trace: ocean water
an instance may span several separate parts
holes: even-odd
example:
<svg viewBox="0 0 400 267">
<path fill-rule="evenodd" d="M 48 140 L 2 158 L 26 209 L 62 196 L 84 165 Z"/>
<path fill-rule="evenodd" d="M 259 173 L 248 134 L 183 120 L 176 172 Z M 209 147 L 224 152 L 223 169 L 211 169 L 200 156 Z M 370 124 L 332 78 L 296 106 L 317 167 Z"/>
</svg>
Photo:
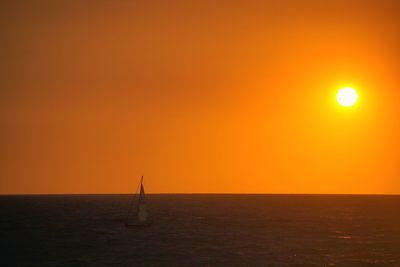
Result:
<svg viewBox="0 0 400 267">
<path fill-rule="evenodd" d="M 396 266 L 400 266 L 400 196 L 346 196 L 312 195 L 149 195 L 147 199 L 152 223 L 150 227 L 125 228 L 124 222 L 132 195 L 84 195 L 78 196 L 0 196 L 0 266 L 186 266 Z"/>
</svg>

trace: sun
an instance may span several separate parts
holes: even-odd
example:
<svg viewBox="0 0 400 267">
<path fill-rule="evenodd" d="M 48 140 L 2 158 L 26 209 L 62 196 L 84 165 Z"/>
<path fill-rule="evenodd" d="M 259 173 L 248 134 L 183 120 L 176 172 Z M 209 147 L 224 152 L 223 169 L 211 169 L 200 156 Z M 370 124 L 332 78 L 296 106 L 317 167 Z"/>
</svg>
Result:
<svg viewBox="0 0 400 267">
<path fill-rule="evenodd" d="M 353 88 L 347 87 L 339 90 L 336 96 L 336 98 L 339 104 L 345 107 L 349 107 L 354 105 L 357 102 L 358 96 L 357 92 L 353 89 Z"/>
</svg>

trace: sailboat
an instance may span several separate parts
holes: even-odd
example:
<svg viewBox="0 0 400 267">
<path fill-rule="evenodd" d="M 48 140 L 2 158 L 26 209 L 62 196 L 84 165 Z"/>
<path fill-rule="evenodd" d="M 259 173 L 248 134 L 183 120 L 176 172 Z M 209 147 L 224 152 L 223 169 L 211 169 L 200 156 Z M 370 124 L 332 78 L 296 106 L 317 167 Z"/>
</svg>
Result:
<svg viewBox="0 0 400 267">
<path fill-rule="evenodd" d="M 140 190 L 136 205 L 134 205 L 134 201 L 135 199 L 132 200 L 127 218 L 127 220 L 125 224 L 127 227 L 142 226 L 146 226 L 150 225 L 149 219 L 148 216 L 147 207 L 145 199 L 144 180 L 143 176 L 141 177 L 140 186 Z"/>
</svg>

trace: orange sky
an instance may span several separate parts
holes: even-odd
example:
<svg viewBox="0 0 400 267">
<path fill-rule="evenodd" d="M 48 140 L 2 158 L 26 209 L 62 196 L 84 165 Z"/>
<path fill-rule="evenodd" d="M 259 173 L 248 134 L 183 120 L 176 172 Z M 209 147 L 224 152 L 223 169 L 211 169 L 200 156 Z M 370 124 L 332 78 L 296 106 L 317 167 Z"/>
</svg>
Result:
<svg viewBox="0 0 400 267">
<path fill-rule="evenodd" d="M 0 68 L 0 194 L 61 193 L 127 193 L 135 190 L 141 174 L 145 175 L 147 192 L 158 193 L 328 193 L 400 194 L 400 118 L 399 68 L 400 64 L 400 2 L 396 0 L 345 0 L 325 1 L 316 0 L 256 1 L 121 1 L 96 1 L 91 3 L 64 1 L 8 1 L 0 2 L 1 57 Z M 353 86 L 359 91 L 359 102 L 352 108 L 339 107 L 335 102 L 335 91 L 344 86 Z"/>
</svg>

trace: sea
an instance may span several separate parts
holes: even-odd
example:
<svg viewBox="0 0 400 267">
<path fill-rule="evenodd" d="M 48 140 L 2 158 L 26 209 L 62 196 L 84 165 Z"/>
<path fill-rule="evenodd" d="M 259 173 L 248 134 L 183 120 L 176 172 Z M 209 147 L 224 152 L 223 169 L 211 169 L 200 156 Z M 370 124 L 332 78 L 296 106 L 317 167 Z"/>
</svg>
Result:
<svg viewBox="0 0 400 267">
<path fill-rule="evenodd" d="M 126 228 L 125 223 L 134 195 L 86 195 L 0 196 L 0 266 L 36 266 L 40 267 L 55 266 L 329 266 L 400 266 L 400 196 L 334 195 L 295 195 L 187 194 L 146 195 L 151 224 L 147 226 Z"/>
</svg>

